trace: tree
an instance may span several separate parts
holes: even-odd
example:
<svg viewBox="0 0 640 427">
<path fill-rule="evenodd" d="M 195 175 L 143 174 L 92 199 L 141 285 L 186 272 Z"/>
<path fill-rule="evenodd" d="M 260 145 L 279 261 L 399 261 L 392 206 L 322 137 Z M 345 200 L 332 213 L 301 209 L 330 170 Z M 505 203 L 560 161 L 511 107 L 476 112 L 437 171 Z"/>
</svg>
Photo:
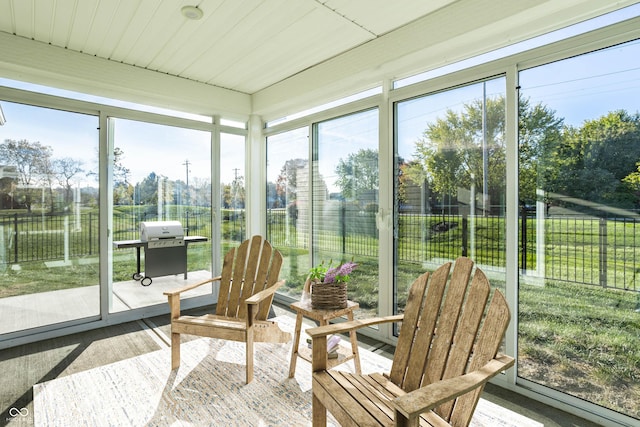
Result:
<svg viewBox="0 0 640 427">
<path fill-rule="evenodd" d="M 71 203 L 72 195 L 72 179 L 78 174 L 84 171 L 82 167 L 83 163 L 84 162 L 68 157 L 58 159 L 54 159 L 52 165 L 54 172 L 58 178 L 59 184 L 64 188 L 64 199 L 65 205 L 69 205 Z"/>
<path fill-rule="evenodd" d="M 640 207 L 640 160 L 636 164 L 636 170 L 628 175 L 622 179 L 623 184 L 628 190 L 628 191 L 634 195 L 636 203 L 636 208 Z"/>
<path fill-rule="evenodd" d="M 196 206 L 211 206 L 211 182 L 209 178 L 203 178 L 195 177 L 192 179 L 193 187 L 195 192 L 194 197 Z"/>
<path fill-rule="evenodd" d="M 358 152 L 349 154 L 346 160 L 340 159 L 336 168 L 336 173 L 338 176 L 336 183 L 341 190 L 343 196 L 347 199 L 360 200 L 364 195 L 365 200 L 372 192 L 377 192 L 379 185 L 379 177 L 378 154 L 377 150 L 369 149 L 360 149 Z"/>
<path fill-rule="evenodd" d="M 50 170 L 49 166 L 52 153 L 51 147 L 42 145 L 40 142 L 30 142 L 26 140 L 17 140 L 6 139 L 0 146 L 0 163 L 10 166 L 15 166 L 18 177 L 18 187 L 22 187 L 22 192 L 24 196 L 24 205 L 26 205 L 28 212 L 31 212 L 33 193 L 35 189 L 38 185 L 44 185 L 47 181 L 47 175 Z"/>
<path fill-rule="evenodd" d="M 429 124 L 416 144 L 415 160 L 403 167 L 403 174 L 417 184 L 426 182 L 431 190 L 442 197 L 457 195 L 458 188 L 469 188 L 473 185 L 482 192 L 486 179 L 488 200 L 499 200 L 504 195 L 505 187 L 504 177 L 506 168 L 505 149 L 505 127 L 504 96 L 492 98 L 477 99 L 463 105 L 461 112 L 447 110 L 443 117 Z M 551 182 L 557 167 L 552 161 L 562 138 L 563 119 L 555 117 L 555 112 L 540 104 L 532 106 L 527 99 L 521 99 L 519 105 L 519 158 L 520 194 L 521 199 L 535 201 L 537 188 L 545 188 L 545 182 Z M 486 116 L 483 135 L 483 114 Z"/>
<path fill-rule="evenodd" d="M 640 115 L 619 110 L 611 112 L 596 119 L 585 121 L 581 127 L 566 127 L 560 150 L 557 181 L 555 191 L 561 194 L 601 204 L 623 208 L 637 207 L 638 199 L 629 185 L 637 168 L 637 163 L 640 158 Z"/>
<path fill-rule="evenodd" d="M 130 170 L 123 165 L 122 161 L 125 157 L 124 152 L 121 148 L 115 146 L 114 151 L 114 157 L 113 176 L 114 184 L 121 183 L 128 183 L 130 172 Z"/>
<path fill-rule="evenodd" d="M 422 136 L 416 143 L 415 163 L 407 168 L 408 175 L 417 182 L 421 178 L 426 180 L 433 191 L 440 194 L 443 198 L 448 195 L 456 197 L 458 188 L 471 188 L 473 184 L 477 189 L 483 189 L 485 172 L 488 180 L 487 196 L 497 199 L 504 193 L 504 172 L 505 168 L 504 147 L 504 97 L 487 98 L 484 106 L 482 98 L 463 105 L 462 111 L 457 112 L 448 108 L 443 117 L 428 124 Z M 489 170 L 484 171 L 486 163 Z M 483 120 L 485 124 L 483 133 Z"/>
<path fill-rule="evenodd" d="M 136 185 L 136 204 L 154 205 L 158 203 L 158 184 L 159 176 L 155 172 L 151 172 L 148 176 L 143 179 L 140 183 Z"/>
<path fill-rule="evenodd" d="M 113 156 L 113 204 L 131 204 L 134 192 L 134 187 L 128 182 L 130 173 L 130 170 L 123 165 L 122 160 L 124 158 L 124 154 L 123 150 L 115 146 Z"/>
<path fill-rule="evenodd" d="M 307 166 L 308 162 L 306 159 L 297 158 L 299 159 L 290 159 L 286 161 L 282 167 L 276 182 L 276 192 L 280 198 L 289 202 L 289 203 L 294 202 L 297 198 L 298 175 L 299 171 Z"/>
<path fill-rule="evenodd" d="M 546 192 L 555 191 L 555 183 L 558 177 L 559 170 L 558 159 L 559 150 L 563 140 L 564 119 L 556 117 L 556 112 L 541 103 L 531 106 L 529 100 L 521 97 L 519 104 L 519 195 L 521 200 L 525 202 L 533 202 L 537 200 L 537 189 L 541 189 Z"/>
<path fill-rule="evenodd" d="M 414 160 L 407 162 L 402 158 L 398 158 L 399 169 L 398 173 L 397 198 L 400 210 L 404 212 L 425 213 L 431 211 L 432 203 L 425 169 L 418 161 Z"/>
<path fill-rule="evenodd" d="M 244 176 L 235 176 L 230 186 L 230 194 L 231 198 L 230 202 L 230 207 L 236 209 L 244 209 L 245 203 L 245 195 Z"/>
</svg>

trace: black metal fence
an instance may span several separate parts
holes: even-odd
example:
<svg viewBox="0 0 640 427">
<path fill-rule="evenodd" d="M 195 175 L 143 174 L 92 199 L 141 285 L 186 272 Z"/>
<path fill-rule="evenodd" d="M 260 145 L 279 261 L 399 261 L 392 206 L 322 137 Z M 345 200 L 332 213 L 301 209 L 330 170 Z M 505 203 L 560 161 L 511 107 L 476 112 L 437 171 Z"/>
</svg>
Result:
<svg viewBox="0 0 640 427">
<path fill-rule="evenodd" d="M 544 228 L 538 231 L 537 219 L 530 217 L 521 222 L 520 245 L 520 267 L 524 271 L 534 275 L 541 270 L 546 278 L 559 281 L 596 285 L 600 287 L 640 291 L 640 283 L 637 276 L 640 271 L 640 220 L 633 218 L 602 218 L 579 216 L 552 216 L 544 219 Z M 537 237 L 544 237 L 542 243 Z"/>
<path fill-rule="evenodd" d="M 583 216 L 571 216 L 545 217 L 541 226 L 535 217 L 529 216 L 523 210 L 520 220 L 520 268 L 525 274 L 553 280 L 587 284 L 626 290 L 640 290 L 638 281 L 640 249 L 640 221 L 632 218 L 613 218 L 607 219 Z M 497 267 L 505 267 L 505 225 L 503 217 L 475 217 L 471 219 L 462 215 L 441 215 L 401 214 L 398 219 L 398 261 L 419 263 L 433 258 L 454 258 L 461 255 L 473 256 L 476 262 Z M 0 261 L 6 264 L 63 259 L 98 255 L 99 218 L 95 212 L 81 215 L 22 215 L 0 216 Z M 353 256 L 377 256 L 378 246 L 375 212 L 360 212 L 342 217 L 338 209 L 334 216 L 324 215 L 314 221 L 316 239 L 314 243 L 318 249 Z M 308 248 L 307 236 L 297 232 L 309 228 L 298 219 L 287 215 L 284 209 L 274 209 L 267 212 L 268 237 L 277 247 Z M 152 215 L 124 215 L 114 217 L 114 240 L 138 239 L 140 221 L 158 219 Z M 182 213 L 179 219 L 188 232 L 210 237 L 210 213 L 190 210 Z M 244 233 L 244 218 L 229 218 L 225 233 Z"/>
<path fill-rule="evenodd" d="M 0 261 L 9 264 L 66 259 L 77 257 L 97 256 L 99 248 L 99 215 L 94 212 L 78 215 L 22 215 L 0 216 L 0 249 L 4 249 L 0 255 Z M 139 238 L 139 222 L 157 220 L 157 215 L 151 214 L 113 216 L 113 240 L 133 240 Z M 210 217 L 208 212 L 188 211 L 177 218 L 184 226 L 186 235 L 197 233 L 210 238 Z"/>
<path fill-rule="evenodd" d="M 633 219 L 559 216 L 545 218 L 540 229 L 536 219 L 525 212 L 524 221 L 520 218 L 519 250 L 520 254 L 520 269 L 524 274 L 549 280 L 571 282 L 625 290 L 640 290 L 640 284 L 636 277 L 640 271 L 640 221 Z M 447 258 L 454 259 L 459 256 L 471 256 L 479 263 L 497 267 L 506 267 L 506 228 L 504 217 L 490 216 L 439 215 L 400 214 L 398 221 L 398 236 L 397 261 L 402 262 L 413 262 L 418 263 L 435 258 Z M 377 237 L 371 234 L 370 224 L 375 224 L 375 213 L 364 212 L 355 217 L 340 218 L 323 215 L 320 226 L 314 223 L 316 239 L 314 246 L 319 250 L 340 253 L 349 256 L 377 256 Z M 288 227 L 285 210 L 273 209 L 268 211 L 267 222 L 269 239 L 278 247 L 300 248 L 295 239 L 296 230 L 290 219 Z M 354 232 L 351 226 L 366 230 L 362 232 Z"/>
<path fill-rule="evenodd" d="M 98 215 L 89 213 L 85 215 L 76 216 L 66 215 L 57 216 L 45 215 L 24 215 L 0 216 L 0 228 L 5 262 L 9 264 L 36 261 L 43 261 L 65 259 L 73 257 L 96 255 L 98 250 Z"/>
</svg>

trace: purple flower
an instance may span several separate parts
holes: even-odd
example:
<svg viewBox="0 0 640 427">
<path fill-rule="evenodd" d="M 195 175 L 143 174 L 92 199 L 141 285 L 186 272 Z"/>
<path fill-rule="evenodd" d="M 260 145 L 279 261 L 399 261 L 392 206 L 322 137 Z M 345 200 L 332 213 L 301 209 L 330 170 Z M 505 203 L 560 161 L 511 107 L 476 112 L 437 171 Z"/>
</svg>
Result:
<svg viewBox="0 0 640 427">
<path fill-rule="evenodd" d="M 324 283 L 334 283 L 335 279 L 338 274 L 338 268 L 330 268 L 325 274 L 324 279 Z"/>
<path fill-rule="evenodd" d="M 350 281 L 350 273 L 359 265 L 353 262 L 348 262 L 336 267 L 330 268 L 331 262 L 326 267 L 323 260 L 321 265 L 311 268 L 308 278 L 317 283 L 346 283 Z"/>
<path fill-rule="evenodd" d="M 352 262 L 348 262 L 340 266 L 337 274 L 341 276 L 346 276 L 350 274 L 357 266 L 357 264 Z"/>
</svg>

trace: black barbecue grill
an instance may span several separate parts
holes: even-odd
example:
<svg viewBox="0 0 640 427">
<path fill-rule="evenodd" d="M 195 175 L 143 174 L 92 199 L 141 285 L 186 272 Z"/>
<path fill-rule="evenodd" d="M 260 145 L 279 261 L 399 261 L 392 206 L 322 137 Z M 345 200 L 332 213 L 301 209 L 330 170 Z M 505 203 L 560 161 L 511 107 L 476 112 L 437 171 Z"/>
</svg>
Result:
<svg viewBox="0 0 640 427">
<path fill-rule="evenodd" d="M 151 277 L 169 275 L 187 272 L 187 254 L 183 228 L 179 221 L 156 221 L 152 222 L 140 222 L 140 240 L 146 244 L 145 249 L 145 262 L 144 277 L 140 277 L 141 283 L 144 287 L 150 285 L 152 281 Z"/>
<path fill-rule="evenodd" d="M 206 237 L 194 236 L 185 236 L 183 227 L 179 221 L 149 221 L 140 223 L 140 240 L 114 241 L 114 247 L 119 248 L 136 247 L 137 270 L 132 276 L 135 281 L 140 281 L 143 286 L 149 286 L 152 282 L 152 277 L 172 275 L 183 273 L 186 280 L 187 276 L 187 243 L 207 241 Z M 141 271 L 141 263 L 140 248 L 144 248 L 145 252 L 144 263 L 144 272 Z"/>
</svg>

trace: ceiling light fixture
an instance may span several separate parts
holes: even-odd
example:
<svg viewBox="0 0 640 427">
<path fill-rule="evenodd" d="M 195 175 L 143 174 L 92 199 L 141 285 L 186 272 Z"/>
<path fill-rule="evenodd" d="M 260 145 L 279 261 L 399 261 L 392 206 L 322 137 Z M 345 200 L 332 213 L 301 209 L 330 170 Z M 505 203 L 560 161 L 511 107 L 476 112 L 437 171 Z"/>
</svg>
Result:
<svg viewBox="0 0 640 427">
<path fill-rule="evenodd" d="M 196 6 L 185 6 L 180 9 L 182 10 L 181 11 L 182 15 L 188 19 L 193 20 L 197 20 L 201 19 L 203 15 L 203 11 Z"/>
</svg>

